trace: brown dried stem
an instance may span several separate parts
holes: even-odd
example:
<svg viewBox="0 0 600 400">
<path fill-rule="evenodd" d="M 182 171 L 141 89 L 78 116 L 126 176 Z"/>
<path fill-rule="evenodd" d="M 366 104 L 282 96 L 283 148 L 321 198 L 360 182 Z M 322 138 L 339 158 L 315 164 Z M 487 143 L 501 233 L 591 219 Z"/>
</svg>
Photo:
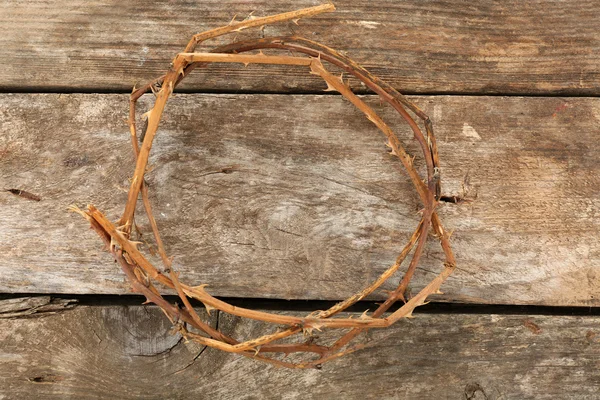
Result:
<svg viewBox="0 0 600 400">
<path fill-rule="evenodd" d="M 264 38 L 232 43 L 207 53 L 194 53 L 197 45 L 205 40 L 249 28 L 307 17 L 334 10 L 333 5 L 329 4 L 267 17 L 249 19 L 195 35 L 182 52 L 175 57 L 167 74 L 133 91 L 130 97 L 129 127 L 136 164 L 125 209 L 117 227 L 92 205 L 85 211 L 74 209 L 86 218 L 105 243 L 131 283 L 133 289 L 161 308 L 183 336 L 204 345 L 254 358 L 280 366 L 292 368 L 310 368 L 357 350 L 364 345 L 347 346 L 352 339 L 367 329 L 387 327 L 402 318 L 410 316 L 416 307 L 422 305 L 430 294 L 439 292 L 439 288 L 456 266 L 447 235 L 435 210 L 440 193 L 440 175 L 439 158 L 431 121 L 420 109 L 393 88 L 370 73 L 347 57 L 321 44 L 299 37 Z M 326 83 L 329 90 L 336 90 L 362 112 L 385 136 L 392 155 L 398 158 L 407 172 L 423 204 L 422 217 L 409 240 L 393 264 L 366 288 L 327 310 L 314 312 L 304 317 L 275 314 L 233 306 L 210 295 L 202 285 L 194 287 L 181 283 L 165 250 L 148 196 L 148 187 L 144 180 L 151 148 L 165 106 L 176 85 L 195 68 L 216 62 L 293 65 L 309 67 L 310 73 L 320 76 Z M 350 87 L 324 67 L 323 62 L 327 62 L 349 73 L 361 81 L 395 109 L 409 125 L 423 152 L 427 173 L 425 184 L 413 164 L 413 157 L 407 153 L 397 136 L 376 112 L 351 91 Z M 288 327 L 241 343 L 214 328 L 202 320 L 190 303 L 189 297 L 201 301 L 209 312 L 214 309 L 233 315 Z M 423 253 L 430 226 L 439 240 L 446 257 L 443 271 L 415 296 L 409 299 L 405 298 L 405 292 Z M 400 283 L 379 308 L 369 316 L 365 314 L 358 319 L 333 317 L 372 293 L 397 272 L 412 250 L 410 262 Z M 140 194 L 163 263 L 164 273 L 155 268 L 137 248 L 138 243 L 130 240 L 137 201 Z M 353 328 L 330 346 L 319 345 L 311 342 L 273 343 L 278 340 L 324 328 Z M 140 148 L 136 128 L 136 101 L 150 89 L 156 96 L 155 105 L 145 114 L 147 125 Z M 313 353 L 319 357 L 307 361 L 287 362 L 262 355 L 265 353 Z M 175 291 L 183 303 L 183 310 L 165 300 L 151 282 L 156 282 Z M 284 55 L 240 54 L 245 52 L 267 48 L 292 51 L 306 55 L 301 57 Z M 398 300 L 404 300 L 404 305 L 386 317 L 381 317 Z M 406 108 L 424 123 L 425 135 Z M 190 332 L 185 325 L 193 327 L 203 334 Z"/>
</svg>

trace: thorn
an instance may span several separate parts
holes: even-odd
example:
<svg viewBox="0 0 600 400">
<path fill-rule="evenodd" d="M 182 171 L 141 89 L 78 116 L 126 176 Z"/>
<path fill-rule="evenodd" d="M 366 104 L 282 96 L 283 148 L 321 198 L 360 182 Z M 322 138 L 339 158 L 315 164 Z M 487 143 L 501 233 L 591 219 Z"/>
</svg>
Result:
<svg viewBox="0 0 600 400">
<path fill-rule="evenodd" d="M 261 51 L 263 50 L 259 50 L 258 56 L 265 56 L 265 54 Z"/>
<path fill-rule="evenodd" d="M 89 216 L 75 204 L 71 204 L 67 209 L 69 212 L 73 212 L 79 214 L 84 217 L 84 218 L 89 219 Z"/>
<path fill-rule="evenodd" d="M 409 319 L 413 319 L 415 318 L 412 312 L 412 311 L 410 312 L 404 317 Z"/>
<path fill-rule="evenodd" d="M 407 301 L 404 295 L 405 294 L 398 294 L 397 298 L 403 302 L 404 303 L 408 302 Z"/>
<path fill-rule="evenodd" d="M 432 294 L 440 295 L 443 295 L 444 293 L 438 289 L 437 291 Z"/>
<path fill-rule="evenodd" d="M 294 24 L 299 26 L 298 20 L 299 22 L 299 18 L 297 19 L 292 19 L 292 21 Z"/>
<path fill-rule="evenodd" d="M 246 67 L 251 63 L 243 63 L 244 65 L 244 67 Z"/>
<path fill-rule="evenodd" d="M 370 309 L 368 309 L 364 311 L 359 318 L 360 319 L 366 320 L 368 319 L 372 319 L 371 317 L 367 315 L 367 314 L 369 310 Z"/>
<path fill-rule="evenodd" d="M 236 21 L 237 14 L 235 14 L 232 19 L 228 25 L 233 25 L 237 22 Z"/>
<path fill-rule="evenodd" d="M 135 241 L 129 241 L 130 245 L 131 243 L 137 250 L 137 246 L 141 245 L 142 243 L 143 245 L 143 242 Z"/>
<path fill-rule="evenodd" d="M 323 90 L 326 91 L 337 91 L 337 89 L 331 85 L 328 81 L 325 81 L 327 85 L 327 88 Z"/>
<path fill-rule="evenodd" d="M 215 309 L 216 309 L 216 308 L 204 303 L 203 303 L 206 309 L 208 315 L 211 316 L 211 311 Z"/>
<path fill-rule="evenodd" d="M 143 114 L 142 115 L 142 119 L 147 120 L 149 120 L 151 114 L 153 110 L 154 109 L 150 109 L 150 110 Z"/>
<path fill-rule="evenodd" d="M 392 149 L 388 151 L 391 155 L 398 156 L 398 155 L 391 144 L 392 143 L 388 140 L 385 144 L 387 148 Z"/>
<path fill-rule="evenodd" d="M 127 229 L 129 225 L 128 221 L 126 224 L 116 227 L 116 230 L 119 232 L 127 232 Z"/>
</svg>

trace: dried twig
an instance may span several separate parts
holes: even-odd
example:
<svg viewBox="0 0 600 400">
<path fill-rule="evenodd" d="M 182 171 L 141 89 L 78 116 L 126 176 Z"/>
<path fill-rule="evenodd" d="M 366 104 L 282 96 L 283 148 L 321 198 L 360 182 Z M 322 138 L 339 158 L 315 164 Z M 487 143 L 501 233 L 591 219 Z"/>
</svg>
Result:
<svg viewBox="0 0 600 400">
<path fill-rule="evenodd" d="M 85 211 L 73 209 L 85 217 L 102 239 L 125 273 L 133 289 L 161 308 L 184 337 L 210 347 L 239 354 L 289 368 L 313 368 L 363 347 L 363 345 L 348 346 L 349 342 L 361 332 L 367 329 L 388 327 L 400 319 L 411 316 L 414 309 L 424 303 L 430 294 L 439 293 L 440 286 L 455 268 L 455 261 L 448 237 L 435 210 L 440 196 L 440 174 L 439 159 L 431 121 L 420 109 L 401 94 L 347 57 L 321 44 L 300 37 L 274 37 L 235 42 L 206 53 L 195 53 L 198 44 L 208 39 L 249 28 L 307 17 L 334 10 L 333 5 L 328 4 L 272 16 L 250 19 L 240 22 L 232 21 L 229 25 L 195 35 L 182 52 L 175 57 L 167 74 L 133 91 L 130 97 L 129 125 L 133 150 L 137 161 L 124 213 L 116 226 L 91 204 Z M 392 155 L 398 158 L 407 172 L 423 204 L 422 217 L 411 237 L 393 264 L 366 288 L 327 310 L 314 312 L 304 317 L 282 315 L 235 307 L 210 295 L 203 285 L 193 287 L 180 282 L 161 239 L 148 196 L 148 188 L 144 181 L 150 152 L 166 102 L 177 84 L 194 69 L 215 62 L 252 64 L 273 64 L 306 66 L 310 73 L 320 76 L 326 82 L 328 90 L 336 90 L 361 111 L 384 133 Z M 425 183 L 413 165 L 413 158 L 406 151 L 397 136 L 375 111 L 354 94 L 342 79 L 331 74 L 324 66 L 324 62 L 337 66 L 361 81 L 395 109 L 409 125 L 423 152 L 427 170 Z M 243 342 L 239 342 L 203 322 L 190 303 L 189 298 L 200 300 L 209 312 L 214 309 L 234 315 L 287 327 L 266 335 Z M 405 298 L 405 294 L 423 252 L 430 227 L 440 241 L 445 257 L 444 269 L 424 288 L 410 299 Z M 409 264 L 399 285 L 372 315 L 363 314 L 360 318 L 331 318 L 372 293 L 397 272 L 412 251 Z M 164 269 L 163 273 L 154 267 L 137 248 L 138 243 L 130 240 L 137 201 L 140 195 L 153 232 Z M 274 343 L 281 339 L 318 329 L 353 328 L 329 347 L 311 342 Z M 154 106 L 144 115 L 147 119 L 140 148 L 135 124 L 137 99 L 149 91 L 154 91 L 156 98 Z M 184 305 L 183 309 L 166 301 L 154 286 L 153 281 L 175 290 Z M 315 354 L 316 358 L 304 361 L 290 362 L 265 356 L 266 353 L 304 353 Z M 289 55 L 241 54 L 245 52 L 267 48 L 283 50 L 292 54 L 304 54 L 304 56 Z M 383 314 L 399 299 L 405 304 L 396 311 L 384 318 Z M 407 110 L 423 121 L 425 134 Z M 185 324 L 197 329 L 200 333 L 189 332 Z"/>
</svg>

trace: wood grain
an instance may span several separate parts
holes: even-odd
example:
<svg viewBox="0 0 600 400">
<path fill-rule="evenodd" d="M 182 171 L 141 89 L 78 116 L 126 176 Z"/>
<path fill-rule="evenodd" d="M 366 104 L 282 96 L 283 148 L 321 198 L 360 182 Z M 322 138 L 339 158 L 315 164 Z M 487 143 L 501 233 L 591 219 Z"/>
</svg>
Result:
<svg viewBox="0 0 600 400">
<path fill-rule="evenodd" d="M 600 8 L 595 0 L 585 0 L 572 3 L 552 0 L 459 2 L 444 0 L 371 1 L 341 0 L 335 2 L 338 11 L 294 24 L 266 28 L 265 35 L 300 35 L 322 42 L 342 51 L 403 91 L 417 93 L 494 93 L 599 95 L 600 91 Z M 130 90 L 135 82 L 144 82 L 163 74 L 176 53 L 180 52 L 193 34 L 227 24 L 235 14 L 242 20 L 252 11 L 261 16 L 319 4 L 317 0 L 287 1 L 155 1 L 52 1 L 1 0 L 0 8 L 0 88 L 6 91 L 65 90 L 69 91 Z M 211 68 L 208 74 L 196 72 L 184 82 L 184 89 L 193 91 L 216 90 L 239 91 L 313 92 L 326 88 L 318 78 L 309 76 L 302 68 L 227 65 Z M 352 81 L 354 89 L 362 89 L 358 82 Z M 238 40 L 248 36 L 240 34 Z"/>
<path fill-rule="evenodd" d="M 124 399 L 195 399 L 199 398 L 222 399 L 328 399 L 342 397 L 348 399 L 553 399 L 597 400 L 600 389 L 600 317 L 579 316 L 423 314 L 385 330 L 372 330 L 367 339 L 370 347 L 323 366 L 322 370 L 295 371 L 280 369 L 238 356 L 202 347 L 166 333 L 169 329 L 166 317 L 155 307 L 125 306 L 79 306 L 74 309 L 40 317 L 0 320 L 0 398 L 29 399 L 33 393 L 44 399 L 90 399 L 118 397 Z M 238 337 L 267 333 L 262 324 L 219 315 L 219 327 Z"/>
<path fill-rule="evenodd" d="M 185 282 L 208 285 L 212 294 L 223 296 L 292 299 L 342 299 L 361 289 L 391 264 L 418 221 L 419 204 L 400 165 L 386 151 L 384 140 L 373 125 L 338 96 L 283 95 L 180 95 L 171 99 L 151 155 L 152 170 L 148 175 L 151 198 L 168 253 L 175 256 L 175 264 Z M 459 266 L 437 300 L 484 303 L 598 306 L 600 295 L 600 249 L 597 238 L 600 231 L 600 172 L 596 157 L 600 149 L 600 100 L 591 98 L 437 97 L 413 97 L 434 119 L 442 163 L 443 195 L 465 197 L 461 204 L 442 203 L 439 210 L 447 229 L 454 230 L 452 241 Z M 19 188 L 42 197 L 38 203 L 4 192 L 0 193 L 0 291 L 18 293 L 129 293 L 124 277 L 82 218 L 65 210 L 71 204 L 95 204 L 114 221 L 121 215 L 134 165 L 126 123 L 127 97 L 123 95 L 39 95 L 17 94 L 0 96 L 0 187 Z M 442 252 L 432 239 L 415 278 L 413 290 L 419 289 L 441 269 Z M 396 128 L 410 153 L 418 154 L 407 127 L 389 110 L 382 109 L 383 116 Z M 142 217 L 137 221 L 151 243 L 149 225 Z M 144 98 L 139 114 L 149 107 L 149 97 Z M 374 97 L 365 98 L 372 105 L 381 109 Z M 385 295 L 378 291 L 371 298 L 380 300 Z M 398 283 L 398 275 L 385 290 Z"/>
</svg>

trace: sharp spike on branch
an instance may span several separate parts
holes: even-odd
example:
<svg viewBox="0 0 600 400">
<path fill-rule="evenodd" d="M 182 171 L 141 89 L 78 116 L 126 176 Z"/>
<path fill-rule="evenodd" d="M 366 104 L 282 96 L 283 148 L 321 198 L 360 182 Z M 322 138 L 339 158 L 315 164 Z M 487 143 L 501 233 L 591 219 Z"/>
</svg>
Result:
<svg viewBox="0 0 600 400">
<path fill-rule="evenodd" d="M 323 90 L 326 91 L 337 91 L 337 89 L 329 83 L 330 82 L 325 81 L 327 85 L 327 88 Z"/>
<path fill-rule="evenodd" d="M 216 308 L 209 305 L 205 303 L 204 304 L 204 305 L 206 309 L 207 313 L 210 317 L 211 314 L 211 311 L 216 309 Z"/>
<path fill-rule="evenodd" d="M 86 212 L 80 209 L 77 205 L 73 204 L 69 206 L 68 206 L 67 210 L 70 212 L 72 212 L 76 213 L 80 215 L 89 221 L 91 218 Z"/>
<path fill-rule="evenodd" d="M 388 151 L 390 155 L 398 156 L 398 154 L 395 149 L 393 145 L 391 143 L 389 139 L 388 140 L 385 144 L 390 150 Z"/>
<path fill-rule="evenodd" d="M 367 315 L 367 314 L 369 310 L 368 309 L 364 311 L 359 318 L 360 319 L 366 320 L 368 319 L 372 319 L 371 317 Z"/>
</svg>

